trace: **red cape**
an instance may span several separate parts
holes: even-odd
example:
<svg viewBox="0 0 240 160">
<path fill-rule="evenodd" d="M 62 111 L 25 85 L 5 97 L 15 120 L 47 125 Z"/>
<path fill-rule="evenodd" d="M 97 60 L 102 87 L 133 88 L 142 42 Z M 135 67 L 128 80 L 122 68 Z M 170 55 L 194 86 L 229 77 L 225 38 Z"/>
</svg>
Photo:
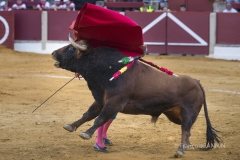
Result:
<svg viewBox="0 0 240 160">
<path fill-rule="evenodd" d="M 128 56 L 135 56 L 142 55 L 143 51 L 138 46 L 143 45 L 143 41 L 142 28 L 135 22 L 129 18 L 117 12 L 101 7 L 89 3 L 85 3 L 77 17 L 76 21 L 70 27 L 70 29 L 74 29 L 78 34 L 78 40 L 89 40 L 93 47 L 105 46 L 115 48 L 124 54 Z"/>
</svg>

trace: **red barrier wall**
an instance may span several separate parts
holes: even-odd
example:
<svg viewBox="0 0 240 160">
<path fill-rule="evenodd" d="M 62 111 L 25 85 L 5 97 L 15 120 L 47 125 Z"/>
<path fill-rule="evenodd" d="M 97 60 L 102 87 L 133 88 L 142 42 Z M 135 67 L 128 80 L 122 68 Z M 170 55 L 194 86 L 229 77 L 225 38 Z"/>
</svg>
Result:
<svg viewBox="0 0 240 160">
<path fill-rule="evenodd" d="M 14 11 L 15 21 L 15 40 L 41 40 L 41 13 L 40 11 L 30 10 L 16 10 Z"/>
<path fill-rule="evenodd" d="M 72 12 L 66 11 L 48 11 L 48 40 L 68 40 L 69 27 L 72 23 L 77 17 L 78 11 L 70 11 Z"/>
<path fill-rule="evenodd" d="M 212 12 L 213 10 L 213 6 L 211 2 L 208 1 L 210 0 L 168 0 L 169 5 L 169 9 L 172 11 L 180 11 L 180 5 L 185 3 L 187 11 L 191 11 Z M 144 5 L 142 1 L 140 2 L 104 2 L 105 6 L 106 6 L 109 8 L 139 8 Z"/>
<path fill-rule="evenodd" d="M 13 12 L 9 12 L 1 11 L 0 14 L 0 44 L 12 49 L 14 48 L 14 14 Z"/>
<path fill-rule="evenodd" d="M 16 10 L 14 16 L 15 14 L 15 40 L 41 40 L 41 16 L 42 12 L 37 10 L 22 10 L 20 11 Z M 68 28 L 72 22 L 76 19 L 78 11 L 73 12 L 63 11 L 48 11 L 48 40 L 68 40 L 68 32 L 69 32 Z"/>
<path fill-rule="evenodd" d="M 126 12 L 126 16 L 132 19 L 136 22 L 143 28 L 144 40 L 145 44 L 147 44 L 150 53 L 156 53 L 183 54 L 202 54 L 206 55 L 209 54 L 209 48 L 208 44 L 209 40 L 209 13 L 203 12 L 196 12 L 192 13 L 186 12 L 187 13 L 173 12 L 169 13 L 161 12 L 150 13 L 130 12 Z"/>
<path fill-rule="evenodd" d="M 167 47 L 167 53 L 172 54 L 205 54 L 205 55 L 209 54 L 209 13 L 203 12 L 184 13 L 180 12 L 172 12 L 168 14 L 167 25 L 167 38 L 166 40 L 168 44 Z"/>
<path fill-rule="evenodd" d="M 166 18 L 164 13 L 155 12 L 151 13 L 147 13 L 131 12 L 126 12 L 125 15 L 132 19 L 140 25 L 145 31 L 143 37 L 144 37 L 144 41 L 148 46 L 149 51 L 152 53 L 166 53 L 166 43 L 165 45 L 166 37 Z M 161 19 L 160 20 L 159 22 L 152 26 L 148 25 L 157 18 Z M 162 20 L 161 18 L 162 15 Z"/>
<path fill-rule="evenodd" d="M 240 11 L 240 3 L 232 3 L 232 7 L 236 9 L 236 11 L 237 9 L 239 13 Z"/>
<path fill-rule="evenodd" d="M 184 4 L 186 5 L 186 10 L 190 9 L 187 7 L 187 1 L 188 0 L 168 0 L 169 4 L 169 9 L 172 11 L 180 11 L 180 7 L 183 3 Z"/>
<path fill-rule="evenodd" d="M 173 11 L 180 11 L 180 6 L 181 4 L 185 4 L 186 6 L 186 10 L 188 11 L 192 11 L 197 12 L 195 11 L 206 12 L 212 12 L 213 10 L 213 6 L 209 0 L 168 0 L 169 5 L 169 9 Z"/>
<path fill-rule="evenodd" d="M 143 2 L 104 2 L 104 5 L 108 8 L 139 8 L 143 6 Z"/>
<path fill-rule="evenodd" d="M 149 13 L 133 12 L 126 12 L 126 15 L 139 24 L 143 29 L 144 42 L 148 45 L 149 53 L 166 54 L 164 53 L 179 54 L 208 54 L 209 46 L 208 47 L 209 39 L 209 12 L 172 12 L 168 13 L 162 12 Z M 0 15 L 5 16 L 9 24 L 10 30 L 9 39 L 12 42 L 8 44 L 4 42 L 8 47 L 13 48 L 13 39 L 15 34 L 15 40 L 41 40 L 41 16 L 42 12 L 29 10 L 25 11 L 0 12 Z M 240 13 L 217 13 L 217 23 L 216 44 L 240 44 L 240 34 L 239 30 L 240 26 Z M 55 41 L 63 40 L 68 40 L 69 25 L 76 19 L 78 12 L 58 11 L 48 11 L 48 40 L 57 40 Z M 4 31 L 4 24 L 0 22 L 0 37 L 3 37 Z M 185 43 L 192 43 L 190 45 Z"/>
<path fill-rule="evenodd" d="M 216 44 L 240 44 L 240 13 L 217 13 L 217 27 L 216 40 Z"/>
<path fill-rule="evenodd" d="M 194 11 L 207 12 L 211 12 L 213 11 L 213 7 L 212 3 L 208 0 L 187 0 L 187 9 L 188 7 L 187 11 L 192 11 L 196 12 Z"/>
</svg>

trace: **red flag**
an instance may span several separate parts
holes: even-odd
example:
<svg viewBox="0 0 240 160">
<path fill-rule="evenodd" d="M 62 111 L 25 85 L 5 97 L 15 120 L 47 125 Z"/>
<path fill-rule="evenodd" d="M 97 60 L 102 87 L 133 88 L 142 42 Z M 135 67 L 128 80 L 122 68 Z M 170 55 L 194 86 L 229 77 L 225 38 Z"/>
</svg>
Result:
<svg viewBox="0 0 240 160">
<path fill-rule="evenodd" d="M 93 47 L 105 46 L 115 48 L 124 54 L 128 56 L 135 56 L 142 55 L 143 51 L 138 46 L 143 45 L 143 41 L 142 28 L 135 22 L 129 18 L 117 12 L 98 6 L 89 3 L 85 3 L 77 17 L 76 21 L 70 27 L 70 29 L 74 29 L 78 36 L 78 40 L 89 40 Z"/>
</svg>

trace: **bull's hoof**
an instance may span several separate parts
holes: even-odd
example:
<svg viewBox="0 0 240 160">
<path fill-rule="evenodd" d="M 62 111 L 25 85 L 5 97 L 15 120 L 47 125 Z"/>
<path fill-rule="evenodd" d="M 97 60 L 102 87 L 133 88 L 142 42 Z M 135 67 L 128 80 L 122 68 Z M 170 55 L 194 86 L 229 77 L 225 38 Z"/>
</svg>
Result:
<svg viewBox="0 0 240 160">
<path fill-rule="evenodd" d="M 76 127 L 73 128 L 71 125 L 67 125 L 63 126 L 64 129 L 70 132 L 76 131 Z"/>
<path fill-rule="evenodd" d="M 190 145 L 186 145 L 188 146 L 184 147 L 184 151 L 189 151 L 190 149 Z"/>
<path fill-rule="evenodd" d="M 90 135 L 84 132 L 79 135 L 82 139 L 88 140 L 93 137 L 90 136 Z"/>
<path fill-rule="evenodd" d="M 177 158 L 179 158 L 183 156 L 185 154 L 181 151 L 177 151 L 177 153 L 175 153 L 174 157 Z"/>
</svg>

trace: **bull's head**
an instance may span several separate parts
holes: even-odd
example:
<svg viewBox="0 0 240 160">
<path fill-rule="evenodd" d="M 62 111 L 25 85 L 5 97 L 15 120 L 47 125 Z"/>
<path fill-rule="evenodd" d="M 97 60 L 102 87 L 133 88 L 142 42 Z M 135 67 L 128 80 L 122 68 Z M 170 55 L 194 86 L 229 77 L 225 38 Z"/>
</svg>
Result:
<svg viewBox="0 0 240 160">
<path fill-rule="evenodd" d="M 91 47 L 88 43 L 87 41 L 82 40 L 75 42 L 71 36 L 70 32 L 69 34 L 69 40 L 71 44 L 54 51 L 52 54 L 52 58 L 56 61 L 54 64 L 55 67 L 60 68 L 61 68 L 72 71 L 72 72 L 76 72 L 78 61 L 86 52 L 90 51 Z"/>
</svg>

